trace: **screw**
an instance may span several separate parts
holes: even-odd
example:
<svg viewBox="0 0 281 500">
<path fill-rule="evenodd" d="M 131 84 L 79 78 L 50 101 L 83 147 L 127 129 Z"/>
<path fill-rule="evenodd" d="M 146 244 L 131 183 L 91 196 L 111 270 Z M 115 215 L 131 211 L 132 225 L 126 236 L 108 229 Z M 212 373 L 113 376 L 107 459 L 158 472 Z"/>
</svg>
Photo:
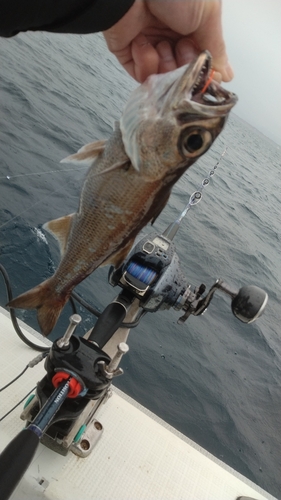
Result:
<svg viewBox="0 0 281 500">
<path fill-rule="evenodd" d="M 107 371 L 110 372 L 114 372 L 117 368 L 121 360 L 122 356 L 128 352 L 129 350 L 129 346 L 124 342 L 120 342 L 117 347 L 117 351 L 115 354 L 107 367 Z"/>
<path fill-rule="evenodd" d="M 67 348 L 69 345 L 69 341 L 76 328 L 76 327 L 81 321 L 81 316 L 77 314 L 73 314 L 70 318 L 69 317 L 70 323 L 63 337 L 57 341 L 57 346 L 60 348 Z"/>
</svg>

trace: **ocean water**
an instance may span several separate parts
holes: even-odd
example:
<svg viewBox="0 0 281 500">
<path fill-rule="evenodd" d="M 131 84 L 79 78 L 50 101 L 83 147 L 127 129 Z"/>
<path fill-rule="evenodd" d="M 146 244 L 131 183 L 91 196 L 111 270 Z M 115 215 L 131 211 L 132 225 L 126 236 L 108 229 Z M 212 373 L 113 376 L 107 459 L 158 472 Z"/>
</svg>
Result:
<svg viewBox="0 0 281 500">
<path fill-rule="evenodd" d="M 281 280 L 280 249 L 281 201 L 280 194 L 280 147 L 232 113 L 225 129 L 210 150 L 178 182 L 167 206 L 155 224 L 155 229 L 161 232 L 178 214 L 219 158 L 224 148 L 228 148 L 210 185 L 203 193 L 203 201 L 189 212 L 175 240 L 182 267 L 191 285 L 196 286 L 203 282 L 210 287 L 218 277 L 237 288 L 245 284 L 255 284 L 268 291 L 269 301 L 263 316 L 254 324 L 244 325 L 232 315 L 228 297 L 218 292 L 205 315 L 200 317 L 190 317 L 182 327 L 176 323 L 180 313 L 173 310 L 147 315 L 129 337 L 130 353 L 121 361 L 126 374 L 116 380 L 116 384 L 135 399 L 225 462 L 277 497 L 281 497 L 281 399 L 280 286 Z M 100 35 L 68 36 L 36 33 L 20 35 L 14 39 L 1 40 L 0 51 L 1 67 L 0 78 L 0 261 L 9 272 L 15 296 L 50 276 L 59 262 L 59 253 L 56 243 L 41 229 L 45 221 L 76 211 L 85 170 L 58 163 L 61 159 L 74 152 L 86 142 L 109 137 L 115 120 L 119 118 L 130 92 L 136 85 L 119 66 L 107 50 Z M 96 271 L 75 290 L 101 311 L 118 292 L 107 284 L 107 267 Z M 55 330 L 56 337 L 64 333 L 71 310 L 67 305 Z M 36 327 L 34 312 L 18 311 L 19 318 Z M 84 331 L 96 320 L 81 309 Z M 4 286 L 0 284 L 0 305 L 7 302 Z"/>
</svg>

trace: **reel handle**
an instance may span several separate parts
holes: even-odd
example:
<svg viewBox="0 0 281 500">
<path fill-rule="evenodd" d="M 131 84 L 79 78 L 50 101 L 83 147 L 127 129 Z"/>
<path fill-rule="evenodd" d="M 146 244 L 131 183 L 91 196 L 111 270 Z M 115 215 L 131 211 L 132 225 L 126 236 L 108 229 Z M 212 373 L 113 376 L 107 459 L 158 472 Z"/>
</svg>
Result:
<svg viewBox="0 0 281 500">
<path fill-rule="evenodd" d="M 268 299 L 268 295 L 265 291 L 258 287 L 253 285 L 243 286 L 232 300 L 231 308 L 234 315 L 236 317 L 241 321 L 245 323 L 251 323 L 255 321 L 263 312 L 267 303 Z"/>
</svg>

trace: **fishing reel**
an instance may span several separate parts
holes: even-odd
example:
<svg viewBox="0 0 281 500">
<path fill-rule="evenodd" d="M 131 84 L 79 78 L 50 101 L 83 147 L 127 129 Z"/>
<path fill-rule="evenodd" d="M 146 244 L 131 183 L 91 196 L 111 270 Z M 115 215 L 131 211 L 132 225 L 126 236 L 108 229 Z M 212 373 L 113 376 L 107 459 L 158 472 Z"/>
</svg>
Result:
<svg viewBox="0 0 281 500">
<path fill-rule="evenodd" d="M 154 312 L 172 307 L 176 310 L 183 310 L 184 314 L 179 318 L 178 323 L 183 324 L 191 314 L 197 316 L 203 314 L 209 305 L 216 291 L 220 290 L 231 297 L 231 308 L 234 315 L 241 321 L 245 323 L 250 323 L 256 320 L 263 312 L 268 300 L 268 296 L 266 292 L 258 287 L 252 285 L 243 287 L 239 290 L 233 290 L 219 278 L 206 294 L 206 284 L 201 284 L 192 291 L 181 269 L 179 260 L 174 243 L 172 241 L 180 227 L 182 221 L 190 209 L 202 200 L 203 190 L 207 187 L 227 149 L 226 147 L 218 161 L 203 180 L 197 191 L 191 194 L 188 203 L 175 221 L 170 224 L 162 234 L 152 233 L 140 240 L 134 247 L 121 267 L 117 269 L 110 267 L 108 279 L 112 286 L 120 285 L 125 292 L 138 298 L 140 305 L 144 312 Z"/>
<path fill-rule="evenodd" d="M 180 267 L 180 262 L 175 245 L 171 240 L 176 232 L 174 223 L 163 234 L 151 233 L 140 240 L 134 247 L 121 267 L 117 269 L 110 267 L 108 279 L 112 286 L 118 285 L 138 298 L 140 307 L 146 312 L 152 312 L 172 308 L 178 311 L 183 310 L 185 314 L 179 318 L 178 323 L 183 324 L 190 315 L 198 316 L 204 313 L 209 305 L 216 291 L 221 290 L 232 298 L 231 306 L 233 314 L 241 321 L 245 323 L 250 323 L 254 321 L 262 314 L 268 299 L 267 293 L 256 286 L 245 286 L 238 290 L 233 290 L 225 283 L 221 279 L 217 280 L 206 294 L 206 284 L 201 284 L 192 290 Z"/>
</svg>

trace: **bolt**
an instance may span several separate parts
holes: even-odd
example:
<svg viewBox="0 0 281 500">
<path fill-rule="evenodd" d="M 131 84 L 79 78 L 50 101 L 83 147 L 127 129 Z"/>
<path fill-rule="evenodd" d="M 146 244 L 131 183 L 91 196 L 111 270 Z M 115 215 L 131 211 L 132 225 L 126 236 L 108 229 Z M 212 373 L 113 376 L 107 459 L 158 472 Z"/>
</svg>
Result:
<svg viewBox="0 0 281 500">
<path fill-rule="evenodd" d="M 69 319 L 70 323 L 63 337 L 57 341 L 57 346 L 60 348 L 67 348 L 69 345 L 69 341 L 76 328 L 76 327 L 81 321 L 81 316 L 77 314 L 73 314 Z"/>
<path fill-rule="evenodd" d="M 107 371 L 110 372 L 114 372 L 117 368 L 121 360 L 122 356 L 128 352 L 129 350 L 129 346 L 124 342 L 120 342 L 117 347 L 117 351 L 115 354 L 107 367 Z"/>
</svg>

